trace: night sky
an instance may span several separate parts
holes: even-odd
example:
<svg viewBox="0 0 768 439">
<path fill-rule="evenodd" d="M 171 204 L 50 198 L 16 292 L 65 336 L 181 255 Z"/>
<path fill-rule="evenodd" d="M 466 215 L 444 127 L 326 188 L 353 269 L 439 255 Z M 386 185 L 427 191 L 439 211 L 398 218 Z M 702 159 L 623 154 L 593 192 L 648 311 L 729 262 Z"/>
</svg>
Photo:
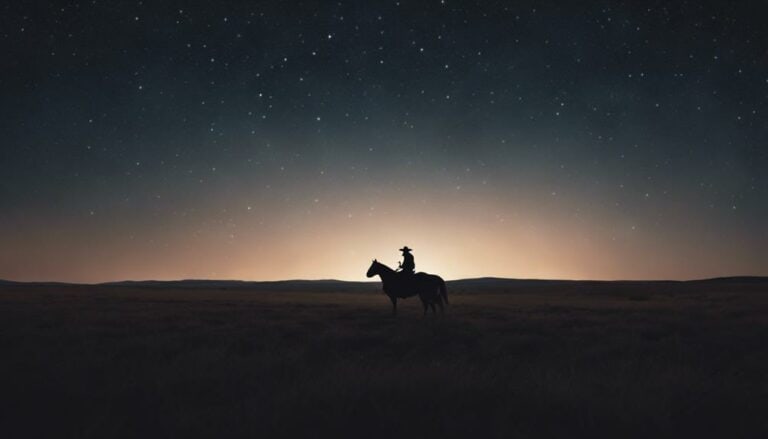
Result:
<svg viewBox="0 0 768 439">
<path fill-rule="evenodd" d="M 411 1 L 374 2 L 176 2 L 172 1 L 4 2 L 0 15 L 0 279 L 92 282 L 128 279 L 229 278 L 261 280 L 297 278 L 363 279 L 372 258 L 396 267 L 402 245 L 413 247 L 417 269 L 455 278 L 483 276 L 590 279 L 685 279 L 732 275 L 768 275 L 768 29 L 760 2 L 581 2 Z"/>
</svg>

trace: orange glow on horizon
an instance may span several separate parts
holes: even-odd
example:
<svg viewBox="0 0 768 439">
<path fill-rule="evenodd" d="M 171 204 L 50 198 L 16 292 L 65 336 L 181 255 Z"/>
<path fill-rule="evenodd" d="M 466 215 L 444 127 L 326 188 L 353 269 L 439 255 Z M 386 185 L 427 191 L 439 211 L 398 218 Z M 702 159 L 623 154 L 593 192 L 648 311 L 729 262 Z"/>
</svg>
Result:
<svg viewBox="0 0 768 439">
<path fill-rule="evenodd" d="M 32 281 L 47 280 L 82 282 L 97 282 L 131 279 L 174 279 L 197 278 L 257 280 L 319 279 L 366 280 L 365 272 L 374 257 L 395 269 L 400 258 L 399 248 L 405 244 L 414 249 L 417 270 L 438 274 L 448 279 L 490 276 L 522 278 L 597 279 L 690 279 L 723 275 L 766 274 L 747 238 L 731 237 L 729 247 L 722 247 L 722 239 L 702 239 L 706 234 L 692 226 L 671 228 L 682 232 L 636 228 L 628 218 L 612 216 L 596 209 L 576 216 L 563 213 L 563 205 L 538 203 L 520 198 L 510 204 L 494 194 L 480 194 L 458 205 L 446 197 L 404 197 L 398 201 L 378 202 L 373 209 L 369 203 L 339 203 L 306 213 L 299 210 L 270 213 L 244 209 L 232 217 L 231 223 L 215 221 L 203 216 L 180 221 L 156 221 L 137 233 L 109 218 L 86 225 L 59 221 L 25 226 L 43 233 L 15 233 L 0 252 L 1 278 Z"/>
</svg>

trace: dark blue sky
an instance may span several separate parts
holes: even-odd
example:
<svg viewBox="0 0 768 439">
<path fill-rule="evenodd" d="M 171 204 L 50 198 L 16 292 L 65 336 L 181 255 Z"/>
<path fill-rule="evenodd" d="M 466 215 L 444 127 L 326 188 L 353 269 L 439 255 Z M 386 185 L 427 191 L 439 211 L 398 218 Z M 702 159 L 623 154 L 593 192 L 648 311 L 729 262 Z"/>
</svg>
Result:
<svg viewBox="0 0 768 439">
<path fill-rule="evenodd" d="M 395 259 L 402 244 L 414 246 L 418 267 L 453 277 L 492 275 L 530 277 L 631 278 L 684 278 L 736 274 L 768 274 L 764 250 L 768 242 L 768 34 L 758 2 L 465 2 L 440 0 L 387 2 L 42 2 L 5 4 L 0 11 L 0 134 L 0 278 L 94 281 L 128 278 L 231 277 L 260 279 L 294 277 L 355 278 L 372 257 Z"/>
</svg>

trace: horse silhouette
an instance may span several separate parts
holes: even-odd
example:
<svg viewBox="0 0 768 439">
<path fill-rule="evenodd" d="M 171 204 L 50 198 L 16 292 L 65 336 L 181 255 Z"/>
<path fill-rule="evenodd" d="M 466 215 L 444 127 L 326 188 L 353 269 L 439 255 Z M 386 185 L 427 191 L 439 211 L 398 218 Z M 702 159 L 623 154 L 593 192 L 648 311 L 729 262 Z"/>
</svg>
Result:
<svg viewBox="0 0 768 439">
<path fill-rule="evenodd" d="M 381 279 L 384 292 L 391 300 L 393 307 L 393 315 L 397 315 L 397 299 L 419 295 L 423 305 L 425 316 L 430 306 L 434 315 L 436 311 L 435 303 L 440 307 L 441 314 L 444 310 L 443 303 L 448 304 L 447 291 L 445 281 L 439 276 L 421 272 L 413 274 L 405 273 L 400 273 L 374 259 L 366 274 L 368 278 L 378 275 Z"/>
</svg>

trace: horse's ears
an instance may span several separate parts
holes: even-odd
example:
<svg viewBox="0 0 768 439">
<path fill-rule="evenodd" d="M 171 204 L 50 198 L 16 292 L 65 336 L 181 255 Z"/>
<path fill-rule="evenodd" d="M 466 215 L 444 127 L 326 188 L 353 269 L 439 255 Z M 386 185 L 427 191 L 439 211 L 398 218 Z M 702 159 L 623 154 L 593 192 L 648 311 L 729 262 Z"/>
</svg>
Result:
<svg viewBox="0 0 768 439">
<path fill-rule="evenodd" d="M 377 260 L 375 259 L 373 259 L 373 262 L 377 262 Z"/>
</svg>

